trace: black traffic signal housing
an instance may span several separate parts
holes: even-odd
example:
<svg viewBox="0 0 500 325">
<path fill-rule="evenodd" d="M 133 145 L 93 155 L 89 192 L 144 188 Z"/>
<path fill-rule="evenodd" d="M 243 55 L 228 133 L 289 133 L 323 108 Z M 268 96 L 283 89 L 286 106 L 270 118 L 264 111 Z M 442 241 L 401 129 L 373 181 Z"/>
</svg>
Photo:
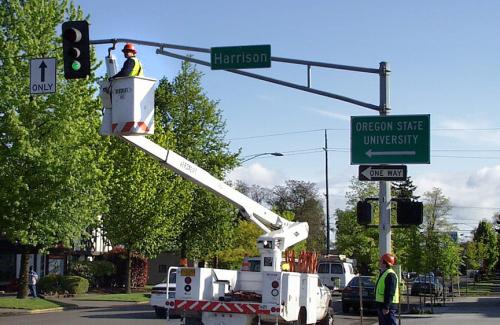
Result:
<svg viewBox="0 0 500 325">
<path fill-rule="evenodd" d="M 409 200 L 398 200 L 397 205 L 397 223 L 401 225 L 419 225 L 423 223 L 423 203 Z"/>
<path fill-rule="evenodd" d="M 359 201 L 357 204 L 356 210 L 357 218 L 357 222 L 362 225 L 367 225 L 371 224 L 372 220 L 372 208 L 370 203 L 366 201 Z"/>
<path fill-rule="evenodd" d="M 80 21 L 67 21 L 62 24 L 63 51 L 64 73 L 66 79 L 76 79 L 85 78 L 90 75 L 91 66 L 90 63 L 90 50 L 89 29 L 88 22 L 84 20 Z"/>
</svg>

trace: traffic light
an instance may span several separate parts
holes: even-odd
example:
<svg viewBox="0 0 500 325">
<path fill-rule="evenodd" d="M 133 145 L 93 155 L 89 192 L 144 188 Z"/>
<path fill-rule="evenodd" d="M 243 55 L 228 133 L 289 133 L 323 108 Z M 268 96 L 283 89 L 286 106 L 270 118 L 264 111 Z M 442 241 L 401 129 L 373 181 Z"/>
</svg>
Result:
<svg viewBox="0 0 500 325">
<path fill-rule="evenodd" d="M 397 204 L 397 223 L 401 225 L 418 225 L 422 224 L 423 220 L 423 202 L 416 202 L 408 200 L 399 200 Z"/>
<path fill-rule="evenodd" d="M 63 52 L 64 69 L 65 79 L 73 79 L 86 78 L 90 73 L 90 47 L 88 22 L 84 20 L 82 21 L 67 21 L 62 24 Z"/>
<path fill-rule="evenodd" d="M 362 225 L 367 225 L 371 223 L 372 221 L 372 210 L 371 205 L 369 202 L 365 201 L 359 201 L 357 204 L 356 210 L 357 218 L 357 222 Z"/>
</svg>

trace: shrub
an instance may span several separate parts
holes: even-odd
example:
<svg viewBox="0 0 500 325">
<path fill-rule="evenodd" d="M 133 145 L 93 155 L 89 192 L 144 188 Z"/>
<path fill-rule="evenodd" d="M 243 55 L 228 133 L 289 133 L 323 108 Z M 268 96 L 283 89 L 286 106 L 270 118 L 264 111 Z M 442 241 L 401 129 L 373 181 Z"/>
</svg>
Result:
<svg viewBox="0 0 500 325">
<path fill-rule="evenodd" d="M 93 266 L 91 261 L 81 261 L 83 262 L 78 262 L 70 264 L 70 274 L 72 275 L 79 276 L 85 278 L 91 282 L 92 284 L 94 281 L 94 273 Z"/>
<path fill-rule="evenodd" d="M 108 261 L 100 260 L 95 260 L 93 261 L 87 261 L 79 262 L 72 264 L 70 270 L 70 274 L 82 277 L 87 279 L 92 287 L 102 287 L 110 284 L 110 278 L 116 271 L 114 264 Z"/>
<path fill-rule="evenodd" d="M 89 285 L 89 281 L 83 277 L 77 276 L 63 276 L 56 274 L 50 274 L 40 279 L 38 283 L 38 287 L 40 291 L 46 294 L 65 293 L 66 291 L 71 294 L 82 294 L 87 292 Z"/>
<path fill-rule="evenodd" d="M 62 276 L 57 274 L 50 274 L 46 276 L 42 278 L 41 278 L 37 285 L 37 286 L 40 290 L 42 292 L 46 294 L 52 294 L 63 291 L 62 284 Z"/>
<path fill-rule="evenodd" d="M 89 281 L 86 279 L 82 277 L 78 276 L 66 276 L 62 277 L 62 288 L 66 291 L 71 294 L 80 294 L 87 293 L 89 286 Z"/>
<path fill-rule="evenodd" d="M 92 262 L 93 269 L 94 275 L 96 278 L 101 277 L 105 277 L 113 275 L 116 271 L 115 265 L 112 263 L 108 261 L 102 260 L 97 260 Z"/>
</svg>

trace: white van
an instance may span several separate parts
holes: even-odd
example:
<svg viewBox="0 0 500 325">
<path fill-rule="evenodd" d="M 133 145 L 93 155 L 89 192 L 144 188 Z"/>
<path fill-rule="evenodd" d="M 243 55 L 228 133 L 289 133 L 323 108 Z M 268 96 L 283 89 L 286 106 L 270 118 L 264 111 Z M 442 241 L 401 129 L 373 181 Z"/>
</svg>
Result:
<svg viewBox="0 0 500 325">
<path fill-rule="evenodd" d="M 342 291 L 345 287 L 355 275 L 353 264 L 356 262 L 352 259 L 346 258 L 346 255 L 330 255 L 319 258 L 317 271 L 321 282 L 329 288 L 334 291 Z"/>
</svg>

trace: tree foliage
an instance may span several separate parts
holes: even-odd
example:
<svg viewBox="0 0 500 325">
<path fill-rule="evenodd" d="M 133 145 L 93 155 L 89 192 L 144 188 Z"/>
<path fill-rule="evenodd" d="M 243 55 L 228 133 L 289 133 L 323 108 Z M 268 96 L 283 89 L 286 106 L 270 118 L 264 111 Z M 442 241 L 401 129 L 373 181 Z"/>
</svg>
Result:
<svg viewBox="0 0 500 325">
<path fill-rule="evenodd" d="M 477 229 L 474 232 L 473 241 L 477 243 L 478 245 L 482 244 L 484 246 L 483 267 L 485 271 L 490 272 L 494 269 L 498 260 L 499 256 L 498 246 L 497 245 L 498 241 L 497 234 L 494 229 L 492 224 L 485 220 L 479 222 Z"/>
<path fill-rule="evenodd" d="M 57 31 L 62 21 L 82 19 L 84 14 L 66 1 L 49 0 L 41 2 L 34 0 L 0 1 L 0 45 L 2 52 L 0 59 L 0 221 L 1 235 L 12 241 L 45 249 L 57 243 L 69 244 L 74 240 L 87 235 L 85 228 L 98 220 L 97 215 L 105 210 L 105 188 L 108 176 L 103 167 L 106 161 L 105 143 L 97 133 L 100 121 L 100 109 L 98 101 L 95 97 L 95 78 L 93 74 L 86 80 L 65 81 L 63 77 L 61 39 Z M 30 96 L 30 58 L 57 58 L 57 90 L 54 94 Z M 24 269 L 22 279 L 26 277 Z"/>
<path fill-rule="evenodd" d="M 423 244 L 423 235 L 419 226 L 410 226 L 412 227 L 400 228 L 395 228 L 393 232 L 393 250 L 398 259 L 398 263 L 401 264 L 404 270 L 416 272 L 423 272 Z M 406 200 L 416 200 L 420 197 L 414 194 L 417 188 L 409 176 L 406 181 L 393 183 L 392 191 L 392 195 L 394 198 Z M 392 220 L 396 219 L 395 208 L 392 211 Z"/>
<path fill-rule="evenodd" d="M 288 180 L 283 187 L 279 185 L 274 187 L 272 192 L 273 194 L 269 203 L 278 214 L 282 214 L 287 211 L 292 212 L 294 216 L 294 221 L 304 222 L 308 222 L 309 226 L 309 236 L 307 240 L 307 250 L 319 252 L 324 252 L 326 247 L 325 216 L 317 188 L 316 184 L 309 182 L 294 180 Z"/>
<path fill-rule="evenodd" d="M 351 178 L 351 182 L 350 191 L 346 193 L 347 205 L 346 210 L 336 209 L 337 218 L 336 227 L 336 246 L 339 253 L 344 254 L 357 260 L 358 268 L 362 274 L 371 274 L 378 269 L 378 233 L 377 229 L 371 228 L 366 228 L 357 223 L 356 212 L 356 206 L 357 202 L 369 197 L 373 197 L 377 195 L 378 189 L 372 182 L 361 182 L 355 178 Z M 373 209 L 375 222 L 379 219 L 377 209 Z"/>
<path fill-rule="evenodd" d="M 189 160 L 195 163 L 216 178 L 223 179 L 228 171 L 236 166 L 239 152 L 233 154 L 229 150 L 229 145 L 224 138 L 225 134 L 225 123 L 215 101 L 209 99 L 203 91 L 201 84 L 202 74 L 190 63 L 184 62 L 177 77 L 170 83 L 166 78 L 160 81 L 156 94 L 156 101 L 160 126 L 171 134 L 173 139 L 173 147 L 180 154 Z M 182 221 L 181 231 L 177 238 L 181 251 L 181 255 L 195 259 L 208 259 L 216 257 L 231 241 L 236 215 L 234 207 L 224 200 L 197 186 L 185 181 L 191 188 L 191 194 L 192 200 L 187 213 Z"/>
<path fill-rule="evenodd" d="M 441 188 L 433 188 L 432 190 L 424 193 L 424 213 L 423 236 L 423 254 L 424 258 L 423 263 L 424 271 L 428 272 L 431 271 L 435 272 L 442 271 L 441 258 L 445 250 L 455 248 L 446 244 L 449 233 L 452 229 L 451 225 L 449 225 L 445 218 L 451 209 L 451 205 L 449 200 L 442 192 Z M 460 258 L 460 254 L 455 257 L 458 261 Z"/>
</svg>

